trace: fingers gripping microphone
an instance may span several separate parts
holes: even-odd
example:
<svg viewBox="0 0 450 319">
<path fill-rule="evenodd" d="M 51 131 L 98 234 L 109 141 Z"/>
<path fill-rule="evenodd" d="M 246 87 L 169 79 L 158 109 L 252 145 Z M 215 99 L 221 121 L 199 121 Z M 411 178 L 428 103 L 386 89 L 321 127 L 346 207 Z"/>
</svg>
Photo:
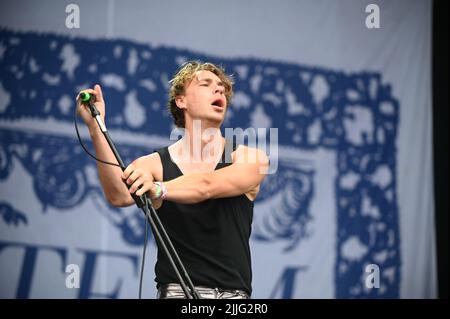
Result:
<svg viewBox="0 0 450 319">
<path fill-rule="evenodd" d="M 102 132 L 106 132 L 107 130 L 102 118 L 101 119 L 101 114 L 96 107 L 94 103 L 95 101 L 95 96 L 90 94 L 91 93 L 84 92 L 80 93 L 80 97 L 81 101 L 89 106 L 89 109 L 91 113 L 92 117 L 94 117 L 98 123 Z"/>
<path fill-rule="evenodd" d="M 93 96 L 91 96 L 91 94 L 85 92 L 81 92 L 83 93 L 80 93 L 80 97 L 83 102 L 89 102 Z"/>
<path fill-rule="evenodd" d="M 81 93 L 80 94 L 80 98 L 83 103 L 87 103 L 91 112 L 92 116 L 95 117 L 98 115 L 100 115 L 100 113 L 95 106 L 94 101 L 95 103 L 95 96 L 94 96 L 89 93 L 83 92 Z"/>
</svg>

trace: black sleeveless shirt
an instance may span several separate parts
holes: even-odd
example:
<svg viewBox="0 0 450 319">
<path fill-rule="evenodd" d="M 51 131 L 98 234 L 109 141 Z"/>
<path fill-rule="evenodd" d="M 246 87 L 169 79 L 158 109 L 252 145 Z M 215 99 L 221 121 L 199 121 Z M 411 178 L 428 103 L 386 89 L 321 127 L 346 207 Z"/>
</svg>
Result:
<svg viewBox="0 0 450 319">
<path fill-rule="evenodd" d="M 194 285 L 216 288 L 246 290 L 250 295 L 252 291 L 251 282 L 252 278 L 249 240 L 253 215 L 253 201 L 249 200 L 246 194 L 234 197 L 211 199 L 195 204 L 181 204 L 165 200 L 157 212 Z M 162 284 L 173 283 L 180 283 L 165 253 L 157 242 L 158 254 L 155 269 L 157 288 Z M 183 175 L 180 169 L 172 160 L 167 147 L 157 150 L 162 162 L 163 172 L 163 181 L 168 181 Z M 221 161 L 216 166 L 215 170 L 231 165 L 231 154 L 224 154 L 232 149 L 225 146 Z M 232 151 L 236 150 L 236 145 L 233 143 Z"/>
</svg>

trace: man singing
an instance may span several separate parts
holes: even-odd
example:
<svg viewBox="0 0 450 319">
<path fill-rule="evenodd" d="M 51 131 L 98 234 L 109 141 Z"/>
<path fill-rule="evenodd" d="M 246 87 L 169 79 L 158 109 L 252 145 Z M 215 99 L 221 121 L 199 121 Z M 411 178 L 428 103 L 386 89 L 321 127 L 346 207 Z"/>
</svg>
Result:
<svg viewBox="0 0 450 319">
<path fill-rule="evenodd" d="M 98 162 L 99 177 L 107 200 L 114 206 L 120 207 L 133 205 L 134 201 L 130 194 L 134 193 L 139 196 L 147 193 L 201 297 L 206 298 L 250 298 L 252 290 L 251 283 L 252 277 L 249 241 L 253 214 L 253 204 L 269 166 L 268 158 L 263 151 L 243 145 L 236 145 L 222 136 L 220 129 L 233 94 L 233 84 L 222 68 L 210 63 L 202 63 L 190 61 L 181 66 L 171 81 L 168 106 L 177 127 L 184 129 L 184 135 L 180 140 L 151 154 L 138 158 L 122 172 L 120 168 Z M 155 268 L 158 293 L 158 298 L 186 298 L 168 259 L 158 244 L 158 254 Z M 77 98 L 77 110 L 87 124 L 98 158 L 116 163 L 114 155 L 86 106 Z M 96 97 L 95 104 L 104 119 L 105 115 L 105 104 L 100 86 L 96 85 L 93 89 L 82 90 Z"/>
</svg>

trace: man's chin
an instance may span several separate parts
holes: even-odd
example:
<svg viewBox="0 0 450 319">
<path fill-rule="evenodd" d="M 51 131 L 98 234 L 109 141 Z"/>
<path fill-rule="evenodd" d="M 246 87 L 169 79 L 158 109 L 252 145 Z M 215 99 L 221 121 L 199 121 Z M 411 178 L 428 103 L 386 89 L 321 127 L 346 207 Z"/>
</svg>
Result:
<svg viewBox="0 0 450 319">
<path fill-rule="evenodd" d="M 212 116 L 205 118 L 205 122 L 206 120 L 207 122 L 215 125 L 216 126 L 221 126 L 224 121 L 224 117 L 221 115 L 219 116 Z"/>
</svg>

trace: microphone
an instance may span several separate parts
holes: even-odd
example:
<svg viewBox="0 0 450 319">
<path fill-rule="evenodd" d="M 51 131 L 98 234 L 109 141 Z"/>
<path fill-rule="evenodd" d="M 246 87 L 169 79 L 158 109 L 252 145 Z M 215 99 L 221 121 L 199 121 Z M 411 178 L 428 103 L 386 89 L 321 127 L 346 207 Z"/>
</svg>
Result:
<svg viewBox="0 0 450 319">
<path fill-rule="evenodd" d="M 99 115 L 100 115 L 100 113 L 97 108 L 96 108 L 94 103 L 95 99 L 95 96 L 90 94 L 91 93 L 83 92 L 81 93 L 80 94 L 80 98 L 83 103 L 88 103 L 89 108 L 92 116 L 95 117 Z"/>
<path fill-rule="evenodd" d="M 80 97 L 82 102 L 89 102 L 91 99 L 95 100 L 95 96 L 91 95 L 91 94 L 86 92 L 82 92 L 81 94 L 80 92 Z"/>
<path fill-rule="evenodd" d="M 83 92 L 81 93 L 80 94 L 80 98 L 83 103 L 87 103 L 89 107 L 89 109 L 93 118 L 95 118 L 102 131 L 102 132 L 106 132 L 107 130 L 105 125 L 100 115 L 102 115 L 101 114 L 96 107 L 94 103 L 95 99 L 95 96 L 90 94 L 91 93 Z"/>
</svg>

